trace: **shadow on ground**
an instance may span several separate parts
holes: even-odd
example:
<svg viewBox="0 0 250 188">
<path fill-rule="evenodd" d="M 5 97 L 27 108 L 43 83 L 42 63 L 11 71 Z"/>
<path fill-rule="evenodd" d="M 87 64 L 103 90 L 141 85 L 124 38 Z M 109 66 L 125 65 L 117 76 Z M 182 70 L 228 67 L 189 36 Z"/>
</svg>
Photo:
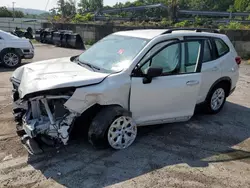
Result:
<svg viewBox="0 0 250 188">
<path fill-rule="evenodd" d="M 17 68 L 26 64 L 32 63 L 32 61 L 27 61 L 23 62 L 18 66 L 14 68 L 7 68 L 0 64 L 0 73 L 3 72 L 12 72 L 16 70 Z"/>
<path fill-rule="evenodd" d="M 238 145 L 249 138 L 250 134 L 249 124 L 250 120 L 250 109 L 233 103 L 227 102 L 222 112 L 217 115 L 209 116 L 211 115 L 198 114 L 193 117 L 193 119 L 185 123 L 177 123 L 165 125 L 159 125 L 140 128 L 138 137 L 135 143 L 127 149 L 120 151 L 115 151 L 110 149 L 102 150 L 93 149 L 87 142 L 79 138 L 73 141 L 69 146 L 56 150 L 46 152 L 43 156 L 30 156 L 29 164 L 42 172 L 45 177 L 51 178 L 60 184 L 69 187 L 101 187 L 111 185 L 122 182 L 167 166 L 185 163 L 192 167 L 206 167 L 210 163 L 222 162 L 250 158 L 250 152 L 232 146 Z"/>
</svg>

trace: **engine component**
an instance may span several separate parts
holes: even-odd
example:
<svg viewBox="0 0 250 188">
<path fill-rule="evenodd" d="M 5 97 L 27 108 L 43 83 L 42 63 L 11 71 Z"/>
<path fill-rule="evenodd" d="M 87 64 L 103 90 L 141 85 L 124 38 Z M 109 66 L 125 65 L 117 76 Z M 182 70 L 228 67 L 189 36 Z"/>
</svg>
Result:
<svg viewBox="0 0 250 188">
<path fill-rule="evenodd" d="M 39 135 L 45 135 L 66 145 L 68 141 L 69 137 L 69 131 L 72 124 L 74 120 L 77 116 L 77 114 L 68 110 L 64 108 L 64 104 L 69 97 L 70 96 L 44 96 L 32 98 L 27 101 L 27 110 L 24 115 L 22 119 L 22 126 L 25 132 L 29 138 L 33 138 Z"/>
</svg>

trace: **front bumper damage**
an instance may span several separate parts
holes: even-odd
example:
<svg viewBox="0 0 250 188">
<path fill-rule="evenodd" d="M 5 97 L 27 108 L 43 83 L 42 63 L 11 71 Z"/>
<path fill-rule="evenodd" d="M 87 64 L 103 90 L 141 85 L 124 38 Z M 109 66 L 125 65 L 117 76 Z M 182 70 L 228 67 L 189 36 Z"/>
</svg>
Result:
<svg viewBox="0 0 250 188">
<path fill-rule="evenodd" d="M 15 119 L 17 123 L 17 133 L 21 138 L 21 140 L 27 150 L 32 154 L 37 154 L 42 152 L 42 150 L 39 146 L 37 142 L 38 140 L 46 143 L 47 144 L 49 143 L 53 145 L 57 143 L 61 143 L 67 145 L 69 138 L 69 134 L 72 129 L 74 121 L 78 115 L 78 113 L 73 112 L 67 109 L 64 105 L 66 101 L 70 98 L 70 95 L 48 95 L 38 96 L 24 100 L 19 98 L 17 90 L 18 86 L 17 82 L 13 82 L 13 112 Z"/>
</svg>

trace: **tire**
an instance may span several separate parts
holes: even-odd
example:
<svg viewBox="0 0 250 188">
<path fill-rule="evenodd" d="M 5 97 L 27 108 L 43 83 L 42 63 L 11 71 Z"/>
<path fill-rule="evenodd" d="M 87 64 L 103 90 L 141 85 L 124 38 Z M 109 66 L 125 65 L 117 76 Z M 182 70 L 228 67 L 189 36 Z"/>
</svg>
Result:
<svg viewBox="0 0 250 188">
<path fill-rule="evenodd" d="M 88 139 L 89 141 L 94 147 L 99 148 L 105 148 L 109 146 L 114 149 L 124 149 L 130 146 L 134 141 L 136 137 L 137 133 L 137 128 L 133 120 L 132 121 L 131 113 L 121 107 L 117 106 L 107 106 L 100 110 L 100 111 L 95 117 L 91 123 L 89 128 L 88 135 Z"/>
<path fill-rule="evenodd" d="M 21 57 L 16 51 L 12 50 L 3 50 L 0 55 L 0 59 L 3 65 L 4 66 L 8 68 L 14 68 L 18 67 L 21 63 Z"/>
<path fill-rule="evenodd" d="M 208 96 L 206 100 L 206 109 L 207 113 L 212 114 L 216 114 L 220 112 L 224 106 L 226 100 L 227 92 L 227 88 L 225 84 L 221 83 L 222 84 L 217 84 L 211 91 Z M 213 101 L 212 99 L 213 99 L 218 102 L 211 102 Z M 214 98 L 220 98 L 217 100 L 215 100 L 216 99 Z M 217 97 L 214 96 L 218 95 L 217 96 Z M 215 105 L 216 104 L 218 105 Z"/>
</svg>

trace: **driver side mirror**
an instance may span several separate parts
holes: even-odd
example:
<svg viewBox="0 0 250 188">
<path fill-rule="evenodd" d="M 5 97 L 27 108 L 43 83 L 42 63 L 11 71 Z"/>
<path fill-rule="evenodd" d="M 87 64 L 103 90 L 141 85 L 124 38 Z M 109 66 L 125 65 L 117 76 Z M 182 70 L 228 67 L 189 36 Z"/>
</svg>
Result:
<svg viewBox="0 0 250 188">
<path fill-rule="evenodd" d="M 163 71 L 163 68 L 159 67 L 149 67 L 149 69 L 148 69 L 146 74 L 144 78 L 143 79 L 143 83 L 146 84 L 151 83 L 152 79 L 155 77 L 157 77 L 161 75 Z"/>
</svg>

